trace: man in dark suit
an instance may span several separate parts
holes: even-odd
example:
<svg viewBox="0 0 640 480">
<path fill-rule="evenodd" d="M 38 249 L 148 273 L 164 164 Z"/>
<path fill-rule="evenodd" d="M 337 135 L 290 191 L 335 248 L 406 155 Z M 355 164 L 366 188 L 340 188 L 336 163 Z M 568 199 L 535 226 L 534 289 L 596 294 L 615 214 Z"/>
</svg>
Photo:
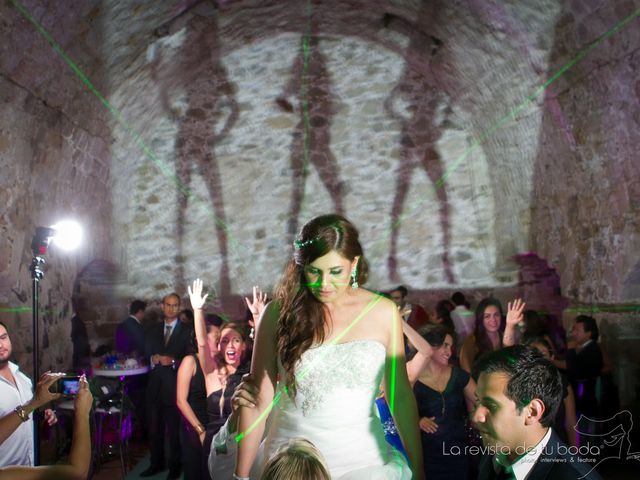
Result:
<svg viewBox="0 0 640 480">
<path fill-rule="evenodd" d="M 115 348 L 117 352 L 128 357 L 142 357 L 146 355 L 146 349 L 145 332 L 142 323 L 147 305 L 143 300 L 135 300 L 130 304 L 129 311 L 129 317 L 119 324 L 116 331 L 115 342 Z M 145 410 L 145 397 L 148 375 L 144 374 L 129 377 L 127 381 L 127 393 L 135 408 L 135 416 L 136 424 L 134 428 L 134 432 L 138 433 L 142 439 L 147 439 L 148 435 L 147 418 Z"/>
<path fill-rule="evenodd" d="M 576 395 L 576 408 L 579 418 L 581 414 L 591 418 L 598 417 L 598 404 L 596 396 L 596 383 L 604 365 L 602 352 L 598 343 L 599 331 L 596 321 L 592 316 L 578 315 L 571 330 L 571 341 L 566 356 L 566 362 L 567 376 Z"/>
<path fill-rule="evenodd" d="M 529 347 L 517 345 L 493 352 L 481 358 L 474 367 L 474 376 L 478 379 L 476 391 L 476 405 L 471 418 L 481 434 L 484 448 L 488 455 L 481 461 L 478 478 L 482 480 L 502 479 L 523 480 L 567 480 L 574 479 L 601 480 L 599 475 L 592 467 L 597 463 L 595 458 L 580 458 L 572 454 L 575 448 L 569 449 L 559 438 L 551 426 L 564 393 L 558 369 L 537 351 Z"/>
<path fill-rule="evenodd" d="M 161 306 L 164 318 L 163 322 L 152 327 L 147 334 L 147 353 L 150 357 L 152 369 L 149 376 L 146 394 L 147 410 L 149 417 L 149 429 L 151 457 L 150 467 L 141 473 L 142 477 L 152 476 L 165 468 L 165 426 L 168 432 L 170 451 L 168 480 L 180 478 L 181 472 L 181 450 L 179 440 L 179 414 L 176 404 L 176 393 L 177 371 L 179 363 L 187 353 L 192 331 L 191 327 L 184 325 L 178 318 L 180 299 L 177 294 L 173 293 L 164 297 Z"/>
<path fill-rule="evenodd" d="M 142 322 L 147 304 L 141 300 L 135 300 L 130 304 L 129 313 L 129 317 L 119 324 L 116 331 L 115 346 L 117 352 L 128 356 L 135 355 L 141 356 L 145 355 L 145 334 Z"/>
</svg>

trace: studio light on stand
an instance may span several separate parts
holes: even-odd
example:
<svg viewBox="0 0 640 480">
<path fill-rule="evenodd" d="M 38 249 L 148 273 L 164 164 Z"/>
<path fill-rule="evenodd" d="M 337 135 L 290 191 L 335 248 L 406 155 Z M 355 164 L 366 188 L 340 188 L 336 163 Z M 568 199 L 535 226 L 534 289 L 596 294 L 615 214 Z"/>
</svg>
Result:
<svg viewBox="0 0 640 480">
<path fill-rule="evenodd" d="M 44 277 L 45 256 L 51 243 L 62 250 L 70 251 L 78 247 L 82 238 L 82 232 L 80 226 L 74 221 L 63 221 L 51 227 L 37 227 L 31 245 L 33 255 L 30 269 L 32 280 L 32 317 L 33 347 L 33 381 L 35 385 L 38 381 L 40 376 L 39 361 L 39 283 Z M 34 411 L 34 464 L 39 465 L 39 417 L 37 411 Z"/>
</svg>

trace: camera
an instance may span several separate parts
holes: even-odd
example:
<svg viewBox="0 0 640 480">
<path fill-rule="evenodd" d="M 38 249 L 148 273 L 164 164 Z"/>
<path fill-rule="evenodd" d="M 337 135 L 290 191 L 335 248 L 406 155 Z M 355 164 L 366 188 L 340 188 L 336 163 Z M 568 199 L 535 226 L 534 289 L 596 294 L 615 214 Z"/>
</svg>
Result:
<svg viewBox="0 0 640 480">
<path fill-rule="evenodd" d="M 80 387 L 80 376 L 64 376 L 56 380 L 50 388 L 50 393 L 59 393 L 63 396 L 71 397 L 77 395 Z"/>
</svg>

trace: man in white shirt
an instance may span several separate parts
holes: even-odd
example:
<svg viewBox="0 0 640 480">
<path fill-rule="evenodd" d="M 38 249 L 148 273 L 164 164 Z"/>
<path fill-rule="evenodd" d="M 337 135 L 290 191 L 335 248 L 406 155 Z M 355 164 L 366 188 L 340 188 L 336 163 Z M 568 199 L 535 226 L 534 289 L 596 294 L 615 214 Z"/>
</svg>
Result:
<svg viewBox="0 0 640 480">
<path fill-rule="evenodd" d="M 551 427 L 563 394 L 563 390 L 559 372 L 555 366 L 533 348 L 517 345 L 493 352 L 481 358 L 474 367 L 474 375 L 478 378 L 476 392 L 476 404 L 471 418 L 481 434 L 486 457 L 481 462 L 478 476 L 480 480 L 500 479 L 521 480 L 566 480 L 573 479 L 600 480 L 600 475 L 592 468 L 596 459 L 581 459 L 573 455 Z"/>
<path fill-rule="evenodd" d="M 451 299 L 455 306 L 454 310 L 451 313 L 451 318 L 453 322 L 456 333 L 456 344 L 460 349 L 464 341 L 464 339 L 474 331 L 475 327 L 475 314 L 466 307 L 466 298 L 462 292 L 456 292 L 452 295 Z"/>
<path fill-rule="evenodd" d="M 32 382 L 25 374 L 20 371 L 17 365 L 9 361 L 12 353 L 12 346 L 8 331 L 4 323 L 0 322 L 0 467 L 11 465 L 34 465 L 33 427 L 32 412 L 60 396 L 50 392 L 49 388 L 61 375 L 45 373 L 38 384 L 35 398 L 32 391 Z M 57 420 L 55 414 L 51 409 L 46 409 L 44 416 L 49 425 L 53 425 Z"/>
</svg>

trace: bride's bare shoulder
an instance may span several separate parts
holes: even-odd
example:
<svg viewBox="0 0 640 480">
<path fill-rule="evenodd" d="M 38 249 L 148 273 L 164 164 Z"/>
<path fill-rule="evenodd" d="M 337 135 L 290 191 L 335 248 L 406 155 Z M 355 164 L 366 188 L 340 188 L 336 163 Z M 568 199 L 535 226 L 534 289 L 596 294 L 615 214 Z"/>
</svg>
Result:
<svg viewBox="0 0 640 480">
<path fill-rule="evenodd" d="M 361 289 L 360 294 L 360 301 L 363 303 L 364 307 L 370 309 L 372 319 L 388 321 L 394 317 L 397 313 L 397 307 L 393 301 L 378 293 L 367 290 Z"/>
</svg>

